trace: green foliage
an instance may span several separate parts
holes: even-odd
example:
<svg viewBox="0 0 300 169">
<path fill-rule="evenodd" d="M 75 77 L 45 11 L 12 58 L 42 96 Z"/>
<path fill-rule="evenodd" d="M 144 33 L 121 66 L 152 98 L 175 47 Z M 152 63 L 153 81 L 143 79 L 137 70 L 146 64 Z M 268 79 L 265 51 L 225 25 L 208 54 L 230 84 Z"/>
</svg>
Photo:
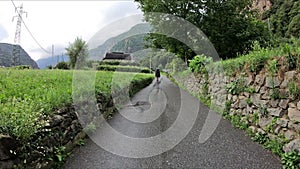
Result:
<svg viewBox="0 0 300 169">
<path fill-rule="evenodd" d="M 69 56 L 70 60 L 70 64 L 71 68 L 81 69 L 82 68 L 85 66 L 87 57 L 88 57 L 88 46 L 86 42 L 80 38 L 77 37 L 74 42 L 74 43 L 71 44 L 70 43 L 68 48 L 66 48 L 67 54 Z"/>
<path fill-rule="evenodd" d="M 18 66 L 10 67 L 10 69 L 21 70 L 32 69 L 31 66 L 27 65 L 20 65 Z"/>
<path fill-rule="evenodd" d="M 291 98 L 297 98 L 300 94 L 300 88 L 299 90 L 298 86 L 296 82 L 291 82 L 288 84 L 289 94 Z"/>
<path fill-rule="evenodd" d="M 244 80 L 242 79 L 238 79 L 234 81 L 229 84 L 226 88 L 227 92 L 234 95 L 237 95 L 244 91 Z"/>
<path fill-rule="evenodd" d="M 255 88 L 249 86 L 245 88 L 245 92 L 252 94 L 255 93 Z"/>
<path fill-rule="evenodd" d="M 84 146 L 86 142 L 85 141 L 84 139 L 79 139 L 76 143 L 77 146 Z"/>
<path fill-rule="evenodd" d="M 234 115 L 230 117 L 231 123 L 237 128 L 244 130 L 248 128 L 248 124 L 242 120 L 242 116 L 240 115 Z"/>
<path fill-rule="evenodd" d="M 97 70 L 110 71 L 126 72 L 134 72 L 147 73 L 151 73 L 151 70 L 150 69 L 145 67 L 129 66 L 115 66 L 105 65 L 101 65 L 97 67 Z"/>
<path fill-rule="evenodd" d="M 140 66 L 140 64 L 135 62 L 123 60 L 103 60 L 98 64 L 102 65 L 106 65 L 119 66 Z"/>
<path fill-rule="evenodd" d="M 178 58 L 174 58 L 170 64 L 172 67 L 172 71 L 173 73 L 181 71 L 183 71 L 187 70 L 187 65 L 181 60 L 183 59 Z"/>
<path fill-rule="evenodd" d="M 247 97 L 246 102 L 250 107 L 253 103 L 250 98 L 248 98 Z"/>
<path fill-rule="evenodd" d="M 272 8 L 264 14 L 264 18 L 270 18 L 270 22 L 272 34 L 275 36 L 273 37 L 289 38 L 294 37 L 299 38 L 300 36 L 300 31 L 299 22 L 300 17 L 299 13 L 300 7 L 300 3 L 299 1 L 289 0 L 275 0 L 277 1 L 272 1 Z"/>
<path fill-rule="evenodd" d="M 300 167 L 300 157 L 299 153 L 296 152 L 296 151 L 293 151 L 289 152 L 282 154 L 281 159 L 282 164 L 284 169 L 299 169 Z"/>
<path fill-rule="evenodd" d="M 262 42 L 269 38 L 269 34 L 265 24 L 257 19 L 256 12 L 248 10 L 247 6 L 251 6 L 251 1 L 247 0 L 230 0 L 225 3 L 222 1 L 178 1 L 175 3 L 171 0 L 160 1 L 144 0 L 134 0 L 140 4 L 140 7 L 145 14 L 145 19 L 153 26 L 154 30 L 159 30 L 168 29 L 169 32 L 173 28 L 166 28 L 167 26 L 162 24 L 164 21 L 173 22 L 169 17 L 153 17 L 150 12 L 157 12 L 166 13 L 180 17 L 195 25 L 203 31 L 211 41 L 218 52 L 221 58 L 228 58 L 235 57 L 239 53 L 246 53 L 251 49 L 251 45 L 254 40 Z M 190 48 L 181 42 L 167 36 L 158 34 L 150 34 L 149 38 L 148 38 L 153 47 L 166 49 L 171 52 L 175 53 L 185 60 L 187 59 L 191 59 L 194 54 L 190 49 Z M 178 30 L 185 30 L 186 28 L 182 25 L 178 24 L 172 33 L 176 34 Z M 198 50 L 204 54 L 209 55 L 205 49 L 203 50 Z M 197 47 L 201 48 L 201 42 L 197 42 Z M 192 41 L 195 39 L 188 39 Z"/>
<path fill-rule="evenodd" d="M 258 112 L 254 112 L 252 116 L 251 115 L 251 120 L 253 124 L 257 125 L 259 121 L 259 117 Z"/>
<path fill-rule="evenodd" d="M 273 118 L 271 122 L 266 128 L 265 130 L 269 133 L 274 133 L 274 127 L 276 126 L 278 119 L 279 118 Z"/>
<path fill-rule="evenodd" d="M 64 62 L 59 62 L 55 67 L 55 69 L 61 69 L 68 70 L 69 68 L 69 67 L 68 63 Z"/>
<path fill-rule="evenodd" d="M 283 152 L 283 148 L 282 150 L 283 145 L 281 141 L 277 139 L 273 140 L 269 139 L 267 139 L 265 143 L 264 142 L 263 147 L 267 149 L 272 151 L 275 154 L 280 156 Z"/>
<path fill-rule="evenodd" d="M 199 55 L 195 56 L 192 60 L 189 60 L 189 67 L 192 72 L 200 73 L 202 74 L 206 74 L 208 73 L 207 66 L 213 62 L 212 58 L 211 57 L 207 57 L 203 55 Z"/>
<path fill-rule="evenodd" d="M 280 47 L 276 48 L 262 48 L 257 44 L 259 43 L 253 43 L 252 47 L 253 49 L 254 50 L 245 55 L 241 55 L 237 58 L 224 60 L 217 62 L 212 63 L 212 65 L 217 71 L 222 73 L 224 72 L 229 76 L 230 76 L 235 73 L 239 72 L 248 71 L 257 73 L 258 72 L 265 66 L 267 61 L 275 56 L 285 55 L 284 54 L 286 53 Z"/>
<path fill-rule="evenodd" d="M 20 140 L 21 141 L 26 141 L 33 134 L 37 132 L 40 127 L 44 125 L 44 123 L 41 119 L 45 116 L 52 114 L 53 110 L 65 105 L 68 105 L 72 103 L 72 85 L 73 71 L 49 70 L 22 70 L 0 69 L 0 133 L 7 134 Z M 112 82 L 112 76 L 119 76 L 120 81 L 117 83 L 121 89 L 130 86 L 130 84 L 139 82 L 152 81 L 154 75 L 140 74 L 135 74 L 119 72 L 96 72 L 95 83 L 95 94 L 102 94 L 107 97 L 111 94 Z M 135 75 L 133 79 L 128 78 L 129 75 Z M 81 92 L 86 91 L 84 88 Z"/>
<path fill-rule="evenodd" d="M 223 116 L 227 116 L 229 115 L 232 102 L 228 100 L 226 100 L 225 105 L 224 111 L 223 112 Z M 226 118 L 227 117 L 225 117 L 225 118 Z"/>
<path fill-rule="evenodd" d="M 266 134 L 259 133 L 255 133 L 253 137 L 252 136 L 252 140 L 259 143 L 260 144 L 264 144 L 268 139 Z"/>
<path fill-rule="evenodd" d="M 54 156 L 52 159 L 50 156 L 49 160 L 51 160 L 55 162 L 55 167 L 59 167 L 63 165 L 66 159 L 66 158 L 71 154 L 66 152 L 66 147 L 62 146 L 58 147 L 54 147 Z"/>
<path fill-rule="evenodd" d="M 274 100 L 280 99 L 284 97 L 281 96 L 280 90 L 277 88 L 272 88 L 271 91 L 270 98 Z"/>
<path fill-rule="evenodd" d="M 93 134 L 95 132 L 97 128 L 95 124 L 93 123 L 91 123 L 87 125 L 84 129 L 85 132 L 89 134 Z"/>
<path fill-rule="evenodd" d="M 271 60 L 267 63 L 269 63 L 268 67 L 268 71 L 271 75 L 273 77 L 277 74 L 278 70 L 278 63 L 276 59 L 272 59 L 274 60 Z"/>
<path fill-rule="evenodd" d="M 269 113 L 267 110 L 267 106 L 266 108 L 265 105 L 260 105 L 262 106 L 259 106 L 258 112 L 262 117 L 266 117 Z"/>
</svg>

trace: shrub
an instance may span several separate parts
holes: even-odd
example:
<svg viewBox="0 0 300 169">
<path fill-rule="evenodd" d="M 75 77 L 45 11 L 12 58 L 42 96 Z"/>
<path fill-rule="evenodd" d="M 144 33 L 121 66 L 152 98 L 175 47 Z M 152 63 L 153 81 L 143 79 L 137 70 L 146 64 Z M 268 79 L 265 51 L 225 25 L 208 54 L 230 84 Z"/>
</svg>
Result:
<svg viewBox="0 0 300 169">
<path fill-rule="evenodd" d="M 277 74 L 278 70 L 278 63 L 276 59 L 272 59 L 274 60 L 270 60 L 268 63 L 268 71 L 271 75 L 273 77 Z"/>
<path fill-rule="evenodd" d="M 289 94 L 291 98 L 297 98 L 298 97 L 300 93 L 300 89 L 298 88 L 297 83 L 293 82 L 292 82 L 288 84 Z"/>
<path fill-rule="evenodd" d="M 151 73 L 151 70 L 148 68 L 143 67 L 131 66 L 115 66 L 105 65 L 102 65 L 98 66 L 97 70 L 110 71 L 126 72 L 132 72 L 147 73 Z"/>
<path fill-rule="evenodd" d="M 16 66 L 12 67 L 12 69 L 19 70 L 31 69 L 31 66 L 27 65 L 18 65 L 20 66 Z"/>
<path fill-rule="evenodd" d="M 234 81 L 229 84 L 226 88 L 228 93 L 235 95 L 237 95 L 244 91 L 244 80 L 242 79 L 238 79 Z"/>
<path fill-rule="evenodd" d="M 296 169 L 300 168 L 300 156 L 296 151 L 293 151 L 289 152 L 282 154 L 281 158 L 282 164 L 284 169 Z"/>
<path fill-rule="evenodd" d="M 59 62 L 55 67 L 55 69 L 61 69 L 68 70 L 69 69 L 69 65 L 65 62 Z"/>
<path fill-rule="evenodd" d="M 193 58 L 193 59 L 189 61 L 189 67 L 192 72 L 200 73 L 202 74 L 206 74 L 208 73 L 207 66 L 208 65 L 212 63 L 213 61 L 211 57 L 207 57 L 203 55 L 198 55 Z"/>
</svg>

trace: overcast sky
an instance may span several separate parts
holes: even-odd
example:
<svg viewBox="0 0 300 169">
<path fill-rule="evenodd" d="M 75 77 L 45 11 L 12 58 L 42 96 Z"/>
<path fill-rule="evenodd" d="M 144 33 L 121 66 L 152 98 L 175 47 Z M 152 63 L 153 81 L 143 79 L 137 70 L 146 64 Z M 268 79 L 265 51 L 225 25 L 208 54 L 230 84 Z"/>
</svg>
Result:
<svg viewBox="0 0 300 169">
<path fill-rule="evenodd" d="M 68 46 L 69 43 L 74 41 L 77 36 L 82 38 L 88 42 L 98 31 L 107 26 L 114 21 L 117 21 L 125 17 L 143 13 L 138 9 L 138 5 L 132 1 L 15 1 L 16 6 L 23 4 L 24 10 L 28 12 L 28 18 L 24 13 L 23 19 L 30 30 L 43 47 L 50 51 L 52 44 L 54 44 L 55 50 L 55 55 L 64 52 L 64 48 Z M 8 1 L 0 1 L 0 42 L 13 44 L 16 26 L 16 19 L 12 23 L 12 19 L 16 14 L 12 2 L 7 0 Z M 35 61 L 40 58 L 49 56 L 50 55 L 42 51 L 31 37 L 23 25 L 22 24 L 21 45 Z"/>
</svg>

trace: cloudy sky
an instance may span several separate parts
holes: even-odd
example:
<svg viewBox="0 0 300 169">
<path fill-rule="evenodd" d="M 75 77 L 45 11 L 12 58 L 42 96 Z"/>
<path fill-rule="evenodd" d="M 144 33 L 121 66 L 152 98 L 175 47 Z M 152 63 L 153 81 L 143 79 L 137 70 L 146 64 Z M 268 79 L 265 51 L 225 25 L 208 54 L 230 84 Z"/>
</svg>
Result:
<svg viewBox="0 0 300 169">
<path fill-rule="evenodd" d="M 138 4 L 128 0 L 129 1 L 14 1 L 17 6 L 23 4 L 24 8 L 24 11 L 28 12 L 27 19 L 25 13 L 23 16 L 24 21 L 34 36 L 44 49 L 51 51 L 52 43 L 54 46 L 56 55 L 64 52 L 64 48 L 78 36 L 87 41 L 89 41 L 96 33 L 105 28 L 108 30 L 109 25 L 123 18 L 137 14 L 141 15 L 142 13 L 138 8 Z M 12 19 L 16 14 L 12 2 L 8 0 L 4 1 L 0 1 L 0 42 L 5 43 L 13 43 L 16 26 L 16 19 L 12 23 Z M 39 48 L 26 29 L 22 24 L 21 41 L 21 45 L 29 54 L 34 60 L 44 57 L 48 57 L 49 55 Z M 115 35 L 111 31 L 109 35 Z M 115 34 L 121 33 L 116 31 Z M 128 29 L 124 29 L 125 32 Z"/>
</svg>

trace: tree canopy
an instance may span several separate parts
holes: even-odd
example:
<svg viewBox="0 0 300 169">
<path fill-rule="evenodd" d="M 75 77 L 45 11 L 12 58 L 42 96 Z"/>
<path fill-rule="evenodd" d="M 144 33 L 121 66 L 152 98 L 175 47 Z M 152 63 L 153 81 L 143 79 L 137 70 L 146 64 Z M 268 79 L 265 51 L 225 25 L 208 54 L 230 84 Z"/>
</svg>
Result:
<svg viewBox="0 0 300 169">
<path fill-rule="evenodd" d="M 249 10 L 252 3 L 252 0 L 224 0 L 220 1 L 216 0 L 198 1 L 180 0 L 182 1 L 164 0 L 134 0 L 140 4 L 140 7 L 145 14 L 145 19 L 156 29 L 160 29 L 155 25 L 159 22 L 148 13 L 155 12 L 166 13 L 180 17 L 190 22 L 202 30 L 213 44 L 221 58 L 228 58 L 235 57 L 239 53 L 245 53 L 250 50 L 253 41 L 258 41 L 262 42 L 268 38 L 267 25 L 257 19 L 258 17 L 255 11 Z M 191 59 L 195 54 L 190 48 L 181 42 L 167 36 L 151 33 L 148 39 L 155 48 L 164 48 L 171 52 L 175 53 L 186 59 Z M 180 29 L 180 25 L 178 25 L 178 29 Z"/>
<path fill-rule="evenodd" d="M 300 36 L 300 1 L 298 0 L 272 0 L 272 8 L 268 11 L 264 12 L 263 19 L 269 19 L 270 21 L 271 28 L 272 34 L 276 37 L 290 38 L 293 37 L 299 38 Z"/>
<path fill-rule="evenodd" d="M 87 57 L 88 57 L 88 46 L 86 42 L 80 38 L 77 37 L 73 43 L 70 43 L 68 48 L 66 48 L 67 54 L 69 56 L 70 60 L 70 66 L 71 68 L 75 68 L 75 66 L 79 69 L 83 67 L 85 65 Z"/>
</svg>

